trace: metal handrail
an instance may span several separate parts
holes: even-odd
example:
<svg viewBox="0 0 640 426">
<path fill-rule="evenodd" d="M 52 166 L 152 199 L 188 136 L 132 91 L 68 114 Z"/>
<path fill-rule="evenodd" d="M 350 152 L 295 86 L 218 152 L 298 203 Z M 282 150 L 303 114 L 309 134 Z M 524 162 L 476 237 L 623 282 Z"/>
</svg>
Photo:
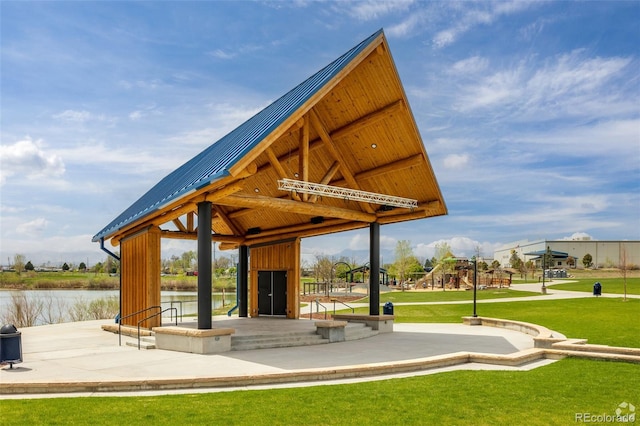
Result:
<svg viewBox="0 0 640 426">
<path fill-rule="evenodd" d="M 174 300 L 163 302 L 162 303 L 164 304 L 168 303 L 170 304 L 170 308 L 173 308 L 174 303 L 179 304 L 180 307 L 179 316 L 181 322 L 183 318 L 183 303 L 190 303 L 197 302 L 197 298 L 192 300 Z M 173 316 L 171 316 L 170 319 L 173 320 Z"/>
<path fill-rule="evenodd" d="M 138 315 L 149 310 L 154 309 L 162 309 L 162 307 L 158 305 L 153 305 L 155 306 L 148 307 L 144 309 L 138 311 L 125 316 L 118 319 L 119 329 L 118 333 L 119 335 L 119 346 L 121 346 L 121 332 L 122 320 L 131 317 L 135 315 Z"/>
<path fill-rule="evenodd" d="M 332 299 L 333 305 L 334 305 L 333 312 L 334 316 L 336 312 L 336 302 L 341 304 L 352 310 L 352 313 L 356 312 L 354 311 L 356 310 L 352 307 L 341 301 L 336 299 Z"/>
<path fill-rule="evenodd" d="M 316 299 L 315 301 L 316 305 L 317 313 L 319 313 L 319 308 L 321 305 L 324 309 L 325 313 L 325 321 L 327 318 L 327 309 L 324 305 L 319 302 L 319 299 Z"/>
<path fill-rule="evenodd" d="M 141 323 L 157 316 L 160 316 L 160 326 L 162 326 L 162 314 L 167 311 L 170 310 L 174 310 L 176 311 L 176 315 L 175 326 L 177 326 L 177 308 L 170 307 L 162 311 L 147 317 L 139 321 L 138 320 L 137 328 L 138 336 L 137 334 L 138 344 L 138 350 L 142 349 L 141 348 L 140 339 L 140 335 Z"/>
</svg>

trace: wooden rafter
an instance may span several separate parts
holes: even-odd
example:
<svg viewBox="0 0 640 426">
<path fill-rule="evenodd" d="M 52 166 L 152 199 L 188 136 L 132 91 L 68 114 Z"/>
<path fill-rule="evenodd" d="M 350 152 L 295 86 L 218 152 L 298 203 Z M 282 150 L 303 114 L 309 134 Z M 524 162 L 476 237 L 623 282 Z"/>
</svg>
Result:
<svg viewBox="0 0 640 426">
<path fill-rule="evenodd" d="M 280 180 L 287 177 L 286 172 L 282 166 L 279 160 L 273 151 L 271 147 L 268 147 L 265 151 L 271 165 L 275 170 Z M 296 193 L 291 193 L 291 197 L 296 200 L 300 200 L 300 198 Z"/>
<path fill-rule="evenodd" d="M 351 135 L 360 131 L 364 128 L 379 122 L 388 118 L 392 115 L 400 112 L 405 109 L 405 105 L 404 100 L 400 99 L 380 109 L 359 118 L 351 122 L 340 128 L 336 129 L 330 133 L 331 139 L 337 139 Z"/>
<path fill-rule="evenodd" d="M 194 219 L 196 214 L 195 213 L 194 211 L 189 211 L 186 216 L 187 220 L 187 232 L 194 232 L 195 230 L 194 223 L 195 223 Z"/>
<path fill-rule="evenodd" d="M 348 167 L 342 160 L 342 158 L 320 118 L 314 110 L 310 110 L 310 116 L 311 122 L 317 132 L 328 150 L 335 160 L 340 163 L 340 169 L 343 176 L 352 189 L 360 190 L 361 189 Z M 373 213 L 373 209 L 368 203 L 361 203 L 365 211 L 369 213 Z"/>
<path fill-rule="evenodd" d="M 376 220 L 375 214 L 316 204 L 312 204 L 283 199 L 260 196 L 236 195 L 232 195 L 218 201 L 218 204 L 236 207 L 275 209 L 292 213 L 313 216 L 320 216 L 359 221 L 370 223 Z"/>
<path fill-rule="evenodd" d="M 225 224 L 231 231 L 234 235 L 242 235 L 242 233 L 238 227 L 236 225 L 228 216 L 221 207 L 217 205 L 213 205 L 213 207 L 212 208 L 217 215 Z"/>
<path fill-rule="evenodd" d="M 304 181 L 308 181 L 309 177 L 309 121 L 305 120 L 303 127 L 300 129 L 299 152 L 300 152 L 299 159 L 299 179 Z M 308 201 L 308 194 L 302 194 L 302 201 Z"/>
<path fill-rule="evenodd" d="M 177 230 L 184 233 L 188 232 L 186 227 L 183 225 L 182 221 L 178 218 L 172 220 L 173 224 L 179 229 Z"/>
<path fill-rule="evenodd" d="M 340 167 L 340 163 L 338 161 L 334 161 L 332 165 L 322 178 L 320 182 L 322 184 L 329 184 L 334 175 L 336 174 Z M 314 203 L 317 201 L 318 197 L 317 195 L 311 195 L 313 196 L 309 198 L 310 203 Z"/>
<path fill-rule="evenodd" d="M 198 236 L 196 232 L 185 233 L 176 231 L 162 230 L 161 234 L 163 238 L 175 239 L 192 240 L 197 240 Z M 219 234 L 211 234 L 211 240 L 215 242 L 222 242 L 235 244 L 239 244 L 244 242 L 244 237 L 231 235 Z"/>
</svg>

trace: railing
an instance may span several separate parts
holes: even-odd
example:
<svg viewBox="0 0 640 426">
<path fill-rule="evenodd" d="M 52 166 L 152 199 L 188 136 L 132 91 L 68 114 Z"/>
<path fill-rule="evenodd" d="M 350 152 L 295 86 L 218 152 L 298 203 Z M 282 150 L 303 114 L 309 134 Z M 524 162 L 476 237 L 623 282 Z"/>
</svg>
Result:
<svg viewBox="0 0 640 426">
<path fill-rule="evenodd" d="M 138 344 L 138 349 L 139 351 L 141 347 L 140 340 L 140 335 L 141 323 L 157 316 L 160 316 L 160 326 L 162 326 L 162 314 L 167 311 L 171 310 L 175 310 L 176 311 L 176 315 L 175 326 L 177 326 L 177 309 L 172 307 L 171 307 L 149 316 L 139 321 L 138 320 L 137 328 L 138 336 L 137 334 Z M 173 314 L 172 317 L 173 319 Z"/>
<path fill-rule="evenodd" d="M 175 304 L 179 304 L 179 317 L 181 322 L 182 322 L 183 316 L 183 303 L 192 303 L 197 302 L 197 298 L 192 300 L 174 300 L 166 302 L 163 302 L 163 304 L 169 303 L 170 305 L 170 309 L 175 309 L 173 305 Z M 173 310 L 170 318 L 173 322 Z M 166 309 L 162 312 L 166 312 L 167 309 Z M 176 315 L 176 318 L 178 318 L 178 315 Z"/>
<path fill-rule="evenodd" d="M 141 310 L 119 318 L 118 321 L 119 326 L 118 330 L 119 338 L 119 346 L 121 346 L 121 331 L 122 321 L 127 318 L 143 313 L 152 309 L 157 309 L 162 310 L 162 307 L 158 305 L 149 307 L 146 308 Z"/>
<path fill-rule="evenodd" d="M 356 312 L 354 311 L 356 310 L 352 307 L 341 301 L 337 299 L 331 299 L 331 300 L 333 303 L 333 313 L 335 316 L 336 310 L 336 303 L 339 303 L 343 305 L 352 310 L 352 313 Z"/>
<path fill-rule="evenodd" d="M 321 306 L 324 310 L 325 315 L 324 316 L 326 320 L 327 316 L 327 309 L 324 305 L 319 302 L 319 298 L 315 300 L 316 308 L 316 312 L 319 313 L 320 313 L 320 308 Z M 310 306 L 310 319 L 314 318 L 313 317 L 313 302 Z"/>
</svg>

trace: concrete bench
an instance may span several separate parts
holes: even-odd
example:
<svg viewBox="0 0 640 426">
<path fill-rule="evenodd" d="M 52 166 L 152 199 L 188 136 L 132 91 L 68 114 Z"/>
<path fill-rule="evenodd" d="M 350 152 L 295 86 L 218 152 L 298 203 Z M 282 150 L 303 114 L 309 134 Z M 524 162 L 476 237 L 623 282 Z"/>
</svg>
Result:
<svg viewBox="0 0 640 426">
<path fill-rule="evenodd" d="M 315 321 L 316 333 L 320 335 L 325 339 L 328 339 L 330 343 L 339 342 L 345 341 L 345 327 L 349 324 L 345 321 L 328 320 L 328 321 Z"/>
<path fill-rule="evenodd" d="M 350 314 L 336 314 L 332 316 L 334 320 L 351 322 L 364 323 L 373 330 L 375 330 L 381 333 L 386 333 L 393 332 L 393 323 L 395 318 L 394 315 L 372 315 Z"/>
</svg>

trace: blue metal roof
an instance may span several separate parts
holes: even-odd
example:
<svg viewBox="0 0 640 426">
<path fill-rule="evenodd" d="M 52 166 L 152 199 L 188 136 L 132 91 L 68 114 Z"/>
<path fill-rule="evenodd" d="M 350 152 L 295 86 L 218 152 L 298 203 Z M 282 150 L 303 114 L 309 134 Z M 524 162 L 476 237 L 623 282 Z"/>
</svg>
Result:
<svg viewBox="0 0 640 426">
<path fill-rule="evenodd" d="M 122 228 L 155 212 L 164 206 L 221 178 L 229 175 L 229 169 L 276 129 L 308 100 L 329 82 L 382 33 L 381 29 L 366 39 L 267 107 L 164 178 L 133 204 L 93 237 L 92 241 L 96 242 L 103 238 L 109 237 Z"/>
</svg>

